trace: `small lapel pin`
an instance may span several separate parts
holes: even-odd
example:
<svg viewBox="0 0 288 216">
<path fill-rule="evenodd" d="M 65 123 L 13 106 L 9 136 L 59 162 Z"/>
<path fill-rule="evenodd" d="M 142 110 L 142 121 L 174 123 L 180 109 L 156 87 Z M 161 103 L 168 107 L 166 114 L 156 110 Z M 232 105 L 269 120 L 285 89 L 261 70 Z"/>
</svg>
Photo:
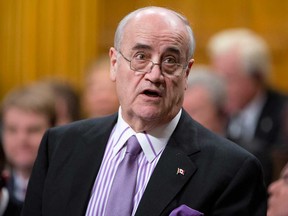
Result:
<svg viewBox="0 0 288 216">
<path fill-rule="evenodd" d="M 180 168 L 178 168 L 177 171 L 177 173 L 175 174 L 179 175 L 180 174 L 184 176 L 185 172 L 186 171 Z"/>
</svg>

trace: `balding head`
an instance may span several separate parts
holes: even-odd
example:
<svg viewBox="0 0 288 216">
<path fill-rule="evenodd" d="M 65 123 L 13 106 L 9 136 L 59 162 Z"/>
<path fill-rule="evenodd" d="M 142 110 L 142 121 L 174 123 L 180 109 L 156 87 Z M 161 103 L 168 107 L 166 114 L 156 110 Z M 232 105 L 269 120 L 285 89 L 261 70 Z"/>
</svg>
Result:
<svg viewBox="0 0 288 216">
<path fill-rule="evenodd" d="M 146 16 L 146 18 L 150 16 L 157 15 L 162 18 L 168 22 L 172 23 L 176 21 L 178 23 L 182 23 L 185 28 L 187 34 L 188 42 L 188 51 L 187 55 L 188 59 L 193 57 L 193 56 L 195 49 L 195 41 L 192 29 L 187 18 L 180 14 L 172 10 L 165 8 L 161 7 L 149 6 L 151 7 L 147 7 L 141 8 L 130 13 L 121 20 L 116 30 L 114 41 L 114 47 L 118 50 L 120 50 L 124 32 L 126 27 L 131 21 L 138 22 Z M 153 25 L 155 24 L 153 21 L 149 23 Z M 173 16 L 176 19 L 172 19 Z"/>
</svg>

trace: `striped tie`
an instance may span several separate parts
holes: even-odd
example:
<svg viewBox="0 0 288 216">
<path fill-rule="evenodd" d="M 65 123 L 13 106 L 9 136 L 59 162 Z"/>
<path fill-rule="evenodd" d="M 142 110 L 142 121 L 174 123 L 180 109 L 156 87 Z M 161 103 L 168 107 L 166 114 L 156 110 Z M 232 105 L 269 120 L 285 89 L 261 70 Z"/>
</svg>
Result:
<svg viewBox="0 0 288 216">
<path fill-rule="evenodd" d="M 126 152 L 123 160 L 119 165 L 115 175 L 114 179 L 107 203 L 105 215 L 108 216 L 130 216 L 133 210 L 134 203 L 133 202 L 135 194 L 136 181 L 138 169 L 138 164 L 137 157 L 140 153 L 141 147 L 135 135 L 133 135 L 128 139 Z"/>
</svg>

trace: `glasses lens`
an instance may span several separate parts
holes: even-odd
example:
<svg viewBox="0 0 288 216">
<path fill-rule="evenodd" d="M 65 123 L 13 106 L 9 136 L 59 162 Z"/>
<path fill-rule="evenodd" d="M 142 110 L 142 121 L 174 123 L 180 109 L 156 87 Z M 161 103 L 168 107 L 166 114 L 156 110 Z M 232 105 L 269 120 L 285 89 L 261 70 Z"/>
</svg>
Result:
<svg viewBox="0 0 288 216">
<path fill-rule="evenodd" d="M 153 65 L 155 65 L 156 64 L 149 60 L 144 60 L 142 59 L 132 58 L 131 63 L 131 69 L 138 72 L 143 73 L 148 73 L 152 71 Z M 182 72 L 183 66 L 180 64 L 176 63 L 172 63 L 162 62 L 161 65 L 161 70 L 164 75 L 173 76 L 179 76 Z"/>
<path fill-rule="evenodd" d="M 170 63 L 162 62 L 161 67 L 163 72 L 170 75 L 174 75 L 174 73 L 178 73 L 177 72 L 180 67 L 179 66 L 181 65 L 174 63 Z"/>
<path fill-rule="evenodd" d="M 140 72 L 144 72 L 147 73 L 151 71 L 152 63 L 152 62 L 148 60 L 144 60 L 133 58 L 131 61 L 131 68 L 136 71 Z"/>
</svg>

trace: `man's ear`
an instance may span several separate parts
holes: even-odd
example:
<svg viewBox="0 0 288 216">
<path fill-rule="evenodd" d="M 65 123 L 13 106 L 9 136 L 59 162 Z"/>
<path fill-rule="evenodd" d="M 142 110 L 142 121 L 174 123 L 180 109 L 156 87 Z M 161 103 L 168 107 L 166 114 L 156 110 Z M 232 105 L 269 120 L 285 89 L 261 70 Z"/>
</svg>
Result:
<svg viewBox="0 0 288 216">
<path fill-rule="evenodd" d="M 114 82 L 116 81 L 116 77 L 117 65 L 117 50 L 113 47 L 111 47 L 109 51 L 110 61 L 110 79 Z"/>
<path fill-rule="evenodd" d="M 187 78 L 191 70 L 192 66 L 194 63 L 194 59 L 191 59 L 188 63 L 186 73 Z"/>
<path fill-rule="evenodd" d="M 185 72 L 186 82 L 185 87 L 185 91 L 188 87 L 188 77 L 190 73 L 192 66 L 194 63 L 194 59 L 191 59 L 188 63 L 187 68 Z"/>
</svg>

